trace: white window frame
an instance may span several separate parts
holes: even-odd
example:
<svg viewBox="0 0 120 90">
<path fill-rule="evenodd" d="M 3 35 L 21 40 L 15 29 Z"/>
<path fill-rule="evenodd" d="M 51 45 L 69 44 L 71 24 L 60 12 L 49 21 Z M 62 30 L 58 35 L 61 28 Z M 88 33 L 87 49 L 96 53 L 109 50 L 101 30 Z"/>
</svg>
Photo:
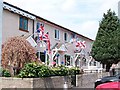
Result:
<svg viewBox="0 0 120 90">
<path fill-rule="evenodd" d="M 60 30 L 56 29 L 54 31 L 54 35 L 55 39 L 60 40 Z M 55 38 L 55 36 L 56 36 L 56 37 Z"/>
<path fill-rule="evenodd" d="M 65 42 L 68 42 L 68 33 L 66 32 L 65 31 L 63 37 Z M 65 33 L 66 35 L 66 41 L 65 38 Z"/>
<path fill-rule="evenodd" d="M 66 63 L 65 63 L 63 64 L 66 66 L 71 66 L 71 56 L 72 55 L 66 54 L 65 53 L 64 58 L 65 62 L 67 61 L 66 60 L 65 55 L 68 56 L 70 57 L 70 64 L 69 62 L 70 65 L 66 65 Z"/>
</svg>

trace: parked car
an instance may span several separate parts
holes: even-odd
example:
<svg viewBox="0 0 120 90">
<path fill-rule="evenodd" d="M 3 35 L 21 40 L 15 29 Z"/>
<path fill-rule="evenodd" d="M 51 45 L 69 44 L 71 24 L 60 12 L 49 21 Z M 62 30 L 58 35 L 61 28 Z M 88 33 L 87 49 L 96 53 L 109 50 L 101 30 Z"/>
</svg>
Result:
<svg viewBox="0 0 120 90">
<path fill-rule="evenodd" d="M 96 88 L 96 90 L 120 90 L 120 81 L 116 81 L 118 82 L 110 82 L 98 85 Z"/>
<path fill-rule="evenodd" d="M 106 76 L 102 78 L 96 80 L 94 84 L 95 84 L 95 89 L 98 85 L 109 82 L 119 81 L 120 79 L 120 73 L 119 73 L 113 76 Z"/>
</svg>

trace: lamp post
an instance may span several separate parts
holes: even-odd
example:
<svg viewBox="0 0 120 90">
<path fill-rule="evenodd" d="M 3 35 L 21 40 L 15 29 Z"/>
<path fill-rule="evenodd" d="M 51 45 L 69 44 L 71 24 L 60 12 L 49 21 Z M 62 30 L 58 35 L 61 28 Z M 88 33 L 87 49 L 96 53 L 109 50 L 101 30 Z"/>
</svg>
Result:
<svg viewBox="0 0 120 90">
<path fill-rule="evenodd" d="M 3 12 L 3 0 L 0 0 L 0 69 L 1 69 L 1 52 L 2 52 L 2 12 Z M 1 76 L 1 72 L 0 72 L 0 76 Z M 0 70 L 1 71 L 1 70 Z"/>
</svg>

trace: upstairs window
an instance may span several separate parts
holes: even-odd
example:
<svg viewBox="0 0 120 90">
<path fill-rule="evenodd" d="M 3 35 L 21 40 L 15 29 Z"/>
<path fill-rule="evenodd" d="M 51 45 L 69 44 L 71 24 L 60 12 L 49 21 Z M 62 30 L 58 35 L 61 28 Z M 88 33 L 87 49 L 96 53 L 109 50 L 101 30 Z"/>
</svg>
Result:
<svg viewBox="0 0 120 90">
<path fill-rule="evenodd" d="M 59 30 L 55 30 L 55 39 L 59 39 L 58 40 L 60 39 L 60 34 Z"/>
<path fill-rule="evenodd" d="M 64 33 L 64 40 L 67 41 L 67 33 Z"/>
<path fill-rule="evenodd" d="M 71 35 L 71 38 L 75 38 L 75 34 L 73 32 Z"/>
<path fill-rule="evenodd" d="M 28 31 L 28 19 L 26 17 L 20 16 L 19 21 L 19 29 L 21 30 Z"/>
<path fill-rule="evenodd" d="M 37 24 L 36 29 L 39 29 L 40 25 L 40 23 L 38 21 Z"/>
</svg>

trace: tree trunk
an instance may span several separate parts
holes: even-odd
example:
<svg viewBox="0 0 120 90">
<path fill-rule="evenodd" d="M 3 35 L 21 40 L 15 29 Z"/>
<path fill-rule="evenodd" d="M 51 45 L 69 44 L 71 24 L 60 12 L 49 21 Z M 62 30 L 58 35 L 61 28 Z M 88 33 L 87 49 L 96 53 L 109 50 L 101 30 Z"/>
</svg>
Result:
<svg viewBox="0 0 120 90">
<path fill-rule="evenodd" d="M 107 65 L 106 63 L 106 72 L 109 72 L 111 65 L 109 62 Z"/>
<path fill-rule="evenodd" d="M 105 68 L 105 64 L 103 62 L 102 66 L 103 70 Z"/>
</svg>

